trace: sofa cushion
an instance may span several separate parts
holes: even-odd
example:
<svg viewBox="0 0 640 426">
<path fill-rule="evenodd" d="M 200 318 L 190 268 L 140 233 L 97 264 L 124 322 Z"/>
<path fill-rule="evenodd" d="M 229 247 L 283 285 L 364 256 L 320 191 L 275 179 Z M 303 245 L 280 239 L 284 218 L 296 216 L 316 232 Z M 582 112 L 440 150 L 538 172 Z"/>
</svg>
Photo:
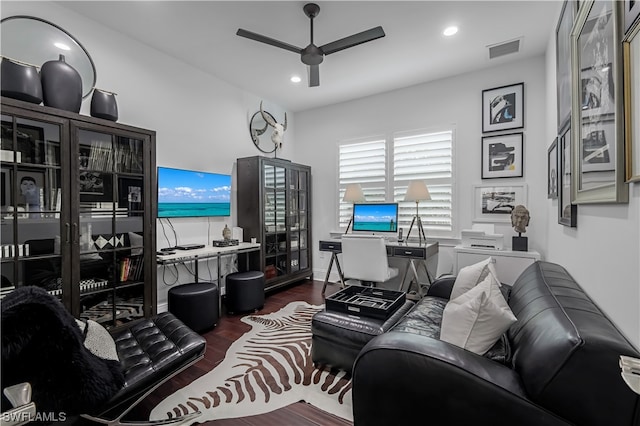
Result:
<svg viewBox="0 0 640 426">
<path fill-rule="evenodd" d="M 481 283 L 457 298 L 450 301 L 445 308 L 443 314 L 440 340 L 446 341 L 473 352 L 481 355 L 489 350 L 516 319 L 503 297 L 497 282 L 490 273 Z"/>
<path fill-rule="evenodd" d="M 475 264 L 464 267 L 460 269 L 454 283 L 450 297 L 451 301 L 473 288 L 485 279 L 490 272 L 499 283 L 497 273 L 493 264 L 493 259 L 490 257 Z"/>
</svg>

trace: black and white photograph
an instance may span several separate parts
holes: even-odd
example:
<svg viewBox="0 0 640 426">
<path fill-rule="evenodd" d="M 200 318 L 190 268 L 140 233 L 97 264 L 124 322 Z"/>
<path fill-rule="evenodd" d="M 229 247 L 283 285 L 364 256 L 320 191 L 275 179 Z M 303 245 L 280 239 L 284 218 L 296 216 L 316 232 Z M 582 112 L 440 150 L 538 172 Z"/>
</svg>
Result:
<svg viewBox="0 0 640 426">
<path fill-rule="evenodd" d="M 16 205 L 26 211 L 34 212 L 35 211 L 41 211 L 44 206 L 44 189 L 45 177 L 43 171 L 32 170 L 19 170 L 16 174 L 16 180 L 18 187 Z"/>
<path fill-rule="evenodd" d="M 571 77 L 571 29 L 576 16 L 577 2 L 570 0 L 565 0 L 556 30 L 556 70 L 557 92 L 557 121 L 558 129 L 564 127 L 571 117 L 571 86 L 572 82 Z"/>
<path fill-rule="evenodd" d="M 489 186 L 477 185 L 474 187 L 475 197 L 475 216 L 474 221 L 481 222 L 507 222 L 511 220 L 511 213 L 515 206 L 519 204 L 526 205 L 526 187 L 523 183 L 522 185 L 496 186 Z"/>
<path fill-rule="evenodd" d="M 611 71 L 611 63 L 591 67 L 581 70 L 581 109 L 583 117 L 595 117 L 602 119 L 615 113 L 614 94 L 614 88 Z"/>
<path fill-rule="evenodd" d="M 91 171 L 81 171 L 78 177 L 78 181 L 80 197 L 80 202 L 112 202 L 112 177 L 110 174 Z"/>
<path fill-rule="evenodd" d="M 524 83 L 515 84 L 489 89 L 482 91 L 482 129 L 483 133 L 505 130 L 523 128 L 524 126 Z"/>
<path fill-rule="evenodd" d="M 493 136 L 487 136 L 482 138 L 482 179 L 518 177 L 523 177 L 523 132 L 517 133 Z"/>
<path fill-rule="evenodd" d="M 557 146 L 558 142 L 558 138 L 555 138 L 548 149 L 548 163 L 547 186 L 548 190 L 547 197 L 550 199 L 556 199 L 558 196 L 558 148 Z"/>
</svg>

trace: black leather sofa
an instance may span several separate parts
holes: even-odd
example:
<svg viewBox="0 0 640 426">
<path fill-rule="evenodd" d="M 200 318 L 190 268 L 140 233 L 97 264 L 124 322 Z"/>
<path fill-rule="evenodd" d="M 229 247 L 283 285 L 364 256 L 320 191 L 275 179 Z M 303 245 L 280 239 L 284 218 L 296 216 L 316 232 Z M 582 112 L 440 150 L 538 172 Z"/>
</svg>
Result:
<svg viewBox="0 0 640 426">
<path fill-rule="evenodd" d="M 353 373 L 353 405 L 355 425 L 423 424 L 436 425 L 525 425 L 640 426 L 640 398 L 622 381 L 619 364 L 620 354 L 640 358 L 640 353 L 622 334 L 573 279 L 562 266 L 546 262 L 537 262 L 525 270 L 514 284 L 508 296 L 508 304 L 518 319 L 504 335 L 503 359 L 480 356 L 438 339 L 440 322 L 454 279 L 436 280 L 425 297 L 390 331 L 374 338 L 364 347 L 355 361 Z"/>
</svg>

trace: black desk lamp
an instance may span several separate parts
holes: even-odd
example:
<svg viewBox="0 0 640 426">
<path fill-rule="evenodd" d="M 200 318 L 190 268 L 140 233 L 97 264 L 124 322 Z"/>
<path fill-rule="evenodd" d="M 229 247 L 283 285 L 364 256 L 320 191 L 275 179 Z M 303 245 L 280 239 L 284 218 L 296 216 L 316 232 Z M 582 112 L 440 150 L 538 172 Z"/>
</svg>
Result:
<svg viewBox="0 0 640 426">
<path fill-rule="evenodd" d="M 420 181 L 413 181 L 410 183 L 406 193 L 404 201 L 416 201 L 416 213 L 412 221 L 406 237 L 408 241 L 412 229 L 415 223 L 416 224 L 419 236 L 419 242 L 421 245 L 423 237 L 426 245 L 426 237 L 418 209 L 420 201 L 432 200 L 428 189 L 424 181 L 418 180 Z"/>
</svg>

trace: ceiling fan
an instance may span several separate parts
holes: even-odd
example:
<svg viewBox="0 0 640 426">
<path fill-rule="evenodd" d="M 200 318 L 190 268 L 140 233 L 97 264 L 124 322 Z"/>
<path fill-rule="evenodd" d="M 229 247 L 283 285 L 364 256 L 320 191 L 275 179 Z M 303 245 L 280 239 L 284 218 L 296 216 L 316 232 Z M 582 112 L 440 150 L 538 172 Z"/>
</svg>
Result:
<svg viewBox="0 0 640 426">
<path fill-rule="evenodd" d="M 379 26 L 370 29 L 326 44 L 318 47 L 313 42 L 313 19 L 319 15 L 320 7 L 314 3 L 309 3 L 304 5 L 303 10 L 306 16 L 310 18 L 310 44 L 304 48 L 298 47 L 266 36 L 242 29 L 238 29 L 237 35 L 297 53 L 301 55 L 301 61 L 308 66 L 309 87 L 319 86 L 319 64 L 323 61 L 324 56 L 386 36 L 381 26 Z"/>
</svg>

